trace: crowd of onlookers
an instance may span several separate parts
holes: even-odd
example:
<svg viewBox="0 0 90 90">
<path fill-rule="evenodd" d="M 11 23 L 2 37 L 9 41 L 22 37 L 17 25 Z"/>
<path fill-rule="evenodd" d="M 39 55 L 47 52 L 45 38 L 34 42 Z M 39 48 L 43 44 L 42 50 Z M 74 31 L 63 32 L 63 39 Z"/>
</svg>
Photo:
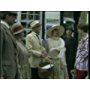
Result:
<svg viewBox="0 0 90 90">
<path fill-rule="evenodd" d="M 88 71 L 89 49 L 89 36 L 88 32 L 89 28 L 88 25 L 86 25 L 79 23 L 77 26 L 79 42 L 78 40 L 78 46 L 77 43 L 76 39 L 74 36 L 74 31 L 72 28 L 61 26 L 63 25 L 55 25 L 51 27 L 47 30 L 46 34 L 48 38 L 44 40 L 40 37 L 41 28 L 42 26 L 40 22 L 41 21 L 36 20 L 31 22 L 30 25 L 31 32 L 26 35 L 25 34 L 23 25 L 19 22 L 15 22 L 16 17 L 16 13 L 7 11 L 9 12 L 2 12 L 0 24 L 0 78 L 5 79 L 83 79 L 88 78 Z"/>
</svg>

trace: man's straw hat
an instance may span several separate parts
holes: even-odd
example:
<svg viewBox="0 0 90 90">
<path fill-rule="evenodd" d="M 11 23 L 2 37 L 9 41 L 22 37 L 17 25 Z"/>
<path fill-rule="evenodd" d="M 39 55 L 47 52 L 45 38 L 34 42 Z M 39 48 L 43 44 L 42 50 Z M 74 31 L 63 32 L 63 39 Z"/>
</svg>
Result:
<svg viewBox="0 0 90 90">
<path fill-rule="evenodd" d="M 31 21 L 30 28 L 32 29 L 36 27 L 41 26 L 40 21 L 36 20 L 32 22 Z"/>
</svg>

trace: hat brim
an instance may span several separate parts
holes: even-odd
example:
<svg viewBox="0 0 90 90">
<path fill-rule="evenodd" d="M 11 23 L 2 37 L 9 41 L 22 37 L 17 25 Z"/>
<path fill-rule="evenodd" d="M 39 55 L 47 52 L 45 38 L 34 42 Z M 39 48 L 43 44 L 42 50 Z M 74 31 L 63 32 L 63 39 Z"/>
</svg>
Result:
<svg viewBox="0 0 90 90">
<path fill-rule="evenodd" d="M 35 25 L 30 27 L 31 29 L 41 26 L 41 25 L 42 24 L 39 23 L 35 24 Z"/>
<path fill-rule="evenodd" d="M 14 35 L 19 34 L 25 31 L 22 29 L 21 30 L 14 33 Z"/>
<path fill-rule="evenodd" d="M 50 37 L 52 37 L 52 31 L 56 29 L 59 30 L 59 36 L 62 36 L 64 34 L 65 30 L 63 26 L 53 26 L 55 27 L 51 27 L 47 32 L 47 35 Z"/>
</svg>

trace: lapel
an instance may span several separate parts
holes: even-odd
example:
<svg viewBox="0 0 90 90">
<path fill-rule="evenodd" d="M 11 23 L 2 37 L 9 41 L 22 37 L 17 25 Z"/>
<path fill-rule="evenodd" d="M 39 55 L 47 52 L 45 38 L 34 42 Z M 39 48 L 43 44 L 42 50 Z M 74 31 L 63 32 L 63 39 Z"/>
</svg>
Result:
<svg viewBox="0 0 90 90">
<path fill-rule="evenodd" d="M 9 35 L 13 42 L 15 47 L 16 47 L 16 42 L 14 41 L 16 41 L 14 37 L 10 31 L 10 30 L 7 26 L 3 24 L 3 27 L 7 35 Z"/>
<path fill-rule="evenodd" d="M 42 44 L 41 41 L 40 37 L 38 37 L 37 38 L 36 33 L 33 32 L 33 36 L 34 36 L 36 42 L 39 42 L 40 46 Z"/>
</svg>

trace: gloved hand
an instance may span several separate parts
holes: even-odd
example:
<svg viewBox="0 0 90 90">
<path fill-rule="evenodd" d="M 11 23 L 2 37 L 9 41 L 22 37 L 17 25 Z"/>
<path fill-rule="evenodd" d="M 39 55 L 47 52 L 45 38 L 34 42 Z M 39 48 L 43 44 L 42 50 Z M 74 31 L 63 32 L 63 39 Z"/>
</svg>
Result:
<svg viewBox="0 0 90 90">
<path fill-rule="evenodd" d="M 44 58 L 48 56 L 47 52 L 45 51 L 43 51 L 41 55 L 42 58 Z"/>
</svg>

